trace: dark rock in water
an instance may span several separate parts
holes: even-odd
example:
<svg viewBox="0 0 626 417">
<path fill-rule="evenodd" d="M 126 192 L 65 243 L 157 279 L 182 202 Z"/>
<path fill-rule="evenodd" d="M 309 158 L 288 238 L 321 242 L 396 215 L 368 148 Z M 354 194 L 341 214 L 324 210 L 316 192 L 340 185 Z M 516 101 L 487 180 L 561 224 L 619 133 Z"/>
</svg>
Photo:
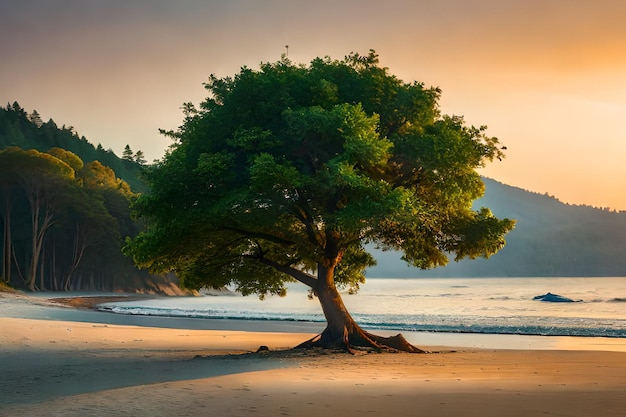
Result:
<svg viewBox="0 0 626 417">
<path fill-rule="evenodd" d="M 583 300 L 577 300 L 577 301 L 566 297 L 548 292 L 547 294 L 543 295 L 536 296 L 532 299 L 547 302 L 579 302 Z"/>
</svg>

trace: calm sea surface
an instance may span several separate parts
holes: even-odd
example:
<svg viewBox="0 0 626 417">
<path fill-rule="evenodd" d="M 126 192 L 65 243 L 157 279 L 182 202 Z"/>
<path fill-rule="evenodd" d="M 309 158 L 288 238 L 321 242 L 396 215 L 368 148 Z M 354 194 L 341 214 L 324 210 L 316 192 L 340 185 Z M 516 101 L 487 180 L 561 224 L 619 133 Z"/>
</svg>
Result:
<svg viewBox="0 0 626 417">
<path fill-rule="evenodd" d="M 600 337 L 617 339 L 626 338 L 626 278 L 547 278 L 395 279 L 369 278 L 357 295 L 343 294 L 344 301 L 358 323 L 368 329 L 398 332 L 419 332 Z M 171 297 L 148 300 L 103 304 L 102 309 L 120 314 L 223 319 L 325 322 L 317 299 L 308 300 L 306 288 L 300 284 L 291 284 L 286 297 L 269 297 L 262 301 L 255 296 L 228 295 L 193 297 Z M 580 301 L 569 303 L 558 303 L 537 301 L 532 298 L 549 292 Z"/>
</svg>

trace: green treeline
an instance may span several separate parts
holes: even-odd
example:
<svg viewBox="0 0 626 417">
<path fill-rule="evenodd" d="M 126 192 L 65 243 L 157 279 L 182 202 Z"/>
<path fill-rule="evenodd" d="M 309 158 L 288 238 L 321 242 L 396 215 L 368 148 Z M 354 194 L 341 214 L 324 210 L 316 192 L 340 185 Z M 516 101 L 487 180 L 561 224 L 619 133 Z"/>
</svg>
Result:
<svg viewBox="0 0 626 417">
<path fill-rule="evenodd" d="M 146 271 L 138 270 L 121 251 L 123 240 L 138 233 L 141 225 L 131 218 L 130 201 L 136 194 L 125 180 L 118 178 L 117 172 L 110 165 L 115 166 L 127 175 L 135 178 L 134 183 L 139 184 L 138 174 L 142 167 L 134 161 L 119 159 L 113 152 L 93 147 L 84 137 L 80 138 L 69 128 L 58 128 L 53 121 L 42 123 L 34 112 L 30 116 L 16 103 L 0 110 L 0 262 L 0 279 L 11 286 L 33 290 L 95 290 L 112 291 L 116 290 L 161 292 L 161 286 L 171 287 L 164 278 L 150 276 Z"/>
<path fill-rule="evenodd" d="M 96 147 L 83 136 L 79 136 L 74 130 L 72 126 L 67 127 L 64 125 L 60 127 L 51 119 L 44 123 L 36 110 L 29 114 L 16 102 L 12 104 L 7 104 L 6 108 L 0 107 L 0 149 L 15 146 L 25 149 L 34 149 L 44 153 L 55 147 L 64 149 L 77 155 L 86 163 L 97 161 L 113 170 L 117 176 L 126 181 L 135 192 L 148 192 L 148 187 L 141 179 L 139 174 L 142 169 L 142 164 L 137 162 L 134 157 L 129 157 L 125 153 L 124 158 L 119 158 L 111 149 L 105 150 L 99 143 Z M 144 162 L 142 152 L 138 150 L 137 155 L 140 162 Z"/>
</svg>

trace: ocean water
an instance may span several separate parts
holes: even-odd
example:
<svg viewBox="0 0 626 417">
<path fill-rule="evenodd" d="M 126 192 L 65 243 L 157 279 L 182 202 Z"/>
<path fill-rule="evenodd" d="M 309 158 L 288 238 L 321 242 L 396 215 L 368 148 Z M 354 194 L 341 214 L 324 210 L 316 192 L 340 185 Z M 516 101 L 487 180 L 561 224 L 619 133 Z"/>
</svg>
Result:
<svg viewBox="0 0 626 417">
<path fill-rule="evenodd" d="M 458 333 L 626 338 L 626 278 L 537 278 L 397 279 L 369 278 L 357 295 L 344 294 L 343 299 L 356 321 L 366 329 L 398 332 Z M 102 310 L 120 314 L 172 317 L 189 317 L 201 319 L 227 319 L 325 322 L 317 299 L 308 300 L 306 286 L 296 283 L 289 286 L 287 297 L 268 297 L 262 301 L 255 296 L 228 295 L 192 297 L 170 297 L 137 301 L 109 303 L 99 306 Z M 537 301 L 532 298 L 549 292 L 570 298 L 579 302 L 561 303 Z"/>
</svg>

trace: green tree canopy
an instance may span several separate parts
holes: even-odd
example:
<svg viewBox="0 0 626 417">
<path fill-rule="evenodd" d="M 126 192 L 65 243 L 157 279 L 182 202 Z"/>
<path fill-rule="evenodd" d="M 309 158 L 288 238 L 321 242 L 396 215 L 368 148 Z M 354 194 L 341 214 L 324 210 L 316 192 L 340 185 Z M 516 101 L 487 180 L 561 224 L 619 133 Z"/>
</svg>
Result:
<svg viewBox="0 0 626 417">
<path fill-rule="evenodd" d="M 61 148 L 55 147 L 50 149 L 47 153 L 66 163 L 68 165 L 76 172 L 81 170 L 84 166 L 84 162 L 76 154 Z"/>
<path fill-rule="evenodd" d="M 235 285 L 241 293 L 284 294 L 284 282 L 296 280 L 310 287 L 312 294 L 318 297 L 328 323 L 324 332 L 309 343 L 324 346 L 388 346 L 409 350 L 416 350 L 401 338 L 382 338 L 361 330 L 344 307 L 337 288 L 346 287 L 354 291 L 364 282 L 365 269 L 376 261 L 365 250 L 365 244 L 402 251 L 406 262 L 425 269 L 447 264 L 449 254 L 459 258 L 488 257 L 505 245 L 504 235 L 513 228 L 514 221 L 496 219 L 488 209 L 472 210 L 472 201 L 481 196 L 485 188 L 475 169 L 502 155 L 497 139 L 486 135 L 485 128 L 467 127 L 461 117 L 440 115 L 437 103 L 441 91 L 416 82 L 404 83 L 381 66 L 373 50 L 367 55 L 352 54 L 343 59 L 317 58 L 308 65 L 297 65 L 285 58 L 277 62 L 261 64 L 259 71 L 245 67 L 233 77 L 210 77 L 205 86 L 210 95 L 197 109 L 187 103 L 184 124 L 176 132 L 168 132 L 176 141 L 164 159 L 147 170 L 153 193 L 139 197 L 134 209 L 147 220 L 147 230 L 128 243 L 126 250 L 138 264 L 160 272 L 174 270 L 187 287 Z"/>
<path fill-rule="evenodd" d="M 100 145 L 96 148 L 83 136 L 79 137 L 72 127 L 65 127 L 59 128 L 52 119 L 45 123 L 41 122 L 41 116 L 35 111 L 30 115 L 16 102 L 0 108 L 0 149 L 14 146 L 24 149 L 34 149 L 54 155 L 76 169 L 81 169 L 72 165 L 77 160 L 70 155 L 73 160 L 68 162 L 62 155 L 63 152 L 68 152 L 86 163 L 96 160 L 113 169 L 117 176 L 129 182 L 135 192 L 144 192 L 148 190 L 147 185 L 140 177 L 142 166 L 146 161 L 142 154 L 138 155 L 140 151 L 134 154 L 128 145 L 124 152 L 124 158 L 120 159 L 110 150 L 106 150 Z"/>
</svg>

